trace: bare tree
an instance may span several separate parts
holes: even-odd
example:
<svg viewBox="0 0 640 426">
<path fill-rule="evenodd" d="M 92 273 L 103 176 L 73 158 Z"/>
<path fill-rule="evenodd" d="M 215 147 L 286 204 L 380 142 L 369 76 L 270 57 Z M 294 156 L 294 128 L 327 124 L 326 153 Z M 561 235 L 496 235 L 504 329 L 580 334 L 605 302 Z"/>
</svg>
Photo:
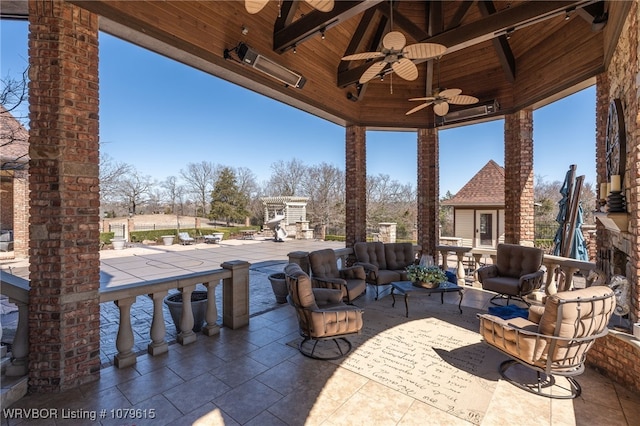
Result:
<svg viewBox="0 0 640 426">
<path fill-rule="evenodd" d="M 136 215 L 138 207 L 147 203 L 148 202 L 148 198 L 153 188 L 153 184 L 150 176 L 141 176 L 134 168 L 134 170 L 121 179 L 120 179 L 118 187 L 119 187 L 120 199 L 127 205 L 130 214 Z"/>
<path fill-rule="evenodd" d="M 106 153 L 100 153 L 99 174 L 101 194 L 101 203 L 105 205 L 117 198 L 118 198 L 121 189 L 119 184 L 121 179 L 123 179 L 133 171 L 133 167 L 126 163 L 116 161 Z"/>
<path fill-rule="evenodd" d="M 301 183 L 304 177 L 307 172 L 307 168 L 301 160 L 295 158 L 285 163 L 281 160 L 271 165 L 272 173 L 267 185 L 267 192 L 269 196 L 289 196 L 300 195 L 301 187 Z"/>
<path fill-rule="evenodd" d="M 342 170 L 332 165 L 325 163 L 319 165 L 308 167 L 302 182 L 302 191 L 304 195 L 310 197 L 307 206 L 308 218 L 310 222 L 324 227 L 328 225 L 336 226 L 344 222 L 343 218 L 345 205 L 344 181 L 345 177 Z"/>
<path fill-rule="evenodd" d="M 26 129 L 27 114 L 22 112 L 21 106 L 27 101 L 28 76 L 28 69 L 23 72 L 22 76 L 18 79 L 8 76 L 0 80 L 0 148 L 2 148 L 0 158 L 0 168 L 3 170 L 13 170 L 22 169 L 25 165 L 28 158 L 28 141 L 29 135 Z"/>
<path fill-rule="evenodd" d="M 180 170 L 180 174 L 185 182 L 185 187 L 189 192 L 193 194 L 199 204 L 198 208 L 202 207 L 202 216 L 206 215 L 207 208 L 210 204 L 210 196 L 217 178 L 216 167 L 212 162 L 203 161 L 199 163 L 188 163 L 185 170 Z M 199 213 L 196 210 L 196 215 Z"/>
<path fill-rule="evenodd" d="M 161 186 L 164 190 L 164 198 L 169 204 L 171 208 L 171 213 L 178 215 L 180 210 L 177 207 L 183 203 L 184 187 L 179 184 L 177 177 L 173 176 L 168 176 L 166 180 L 161 183 Z"/>
<path fill-rule="evenodd" d="M 417 215 L 416 196 L 414 189 L 410 184 L 403 184 L 396 180 L 392 180 L 389 175 L 383 174 L 376 175 L 367 177 L 367 225 L 368 229 L 377 229 L 378 223 L 391 221 L 397 223 L 397 228 L 398 236 L 402 238 L 409 238 L 415 224 Z"/>
</svg>

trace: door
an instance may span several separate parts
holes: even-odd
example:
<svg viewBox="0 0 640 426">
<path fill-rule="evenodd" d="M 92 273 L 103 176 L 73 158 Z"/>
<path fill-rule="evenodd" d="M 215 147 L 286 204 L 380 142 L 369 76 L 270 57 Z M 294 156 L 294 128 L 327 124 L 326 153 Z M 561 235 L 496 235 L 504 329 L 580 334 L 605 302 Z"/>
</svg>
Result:
<svg viewBox="0 0 640 426">
<path fill-rule="evenodd" d="M 486 246 L 493 247 L 495 239 L 494 224 L 494 216 L 493 212 L 483 212 L 479 211 L 477 214 L 477 227 L 476 234 L 477 242 L 479 246 Z"/>
</svg>

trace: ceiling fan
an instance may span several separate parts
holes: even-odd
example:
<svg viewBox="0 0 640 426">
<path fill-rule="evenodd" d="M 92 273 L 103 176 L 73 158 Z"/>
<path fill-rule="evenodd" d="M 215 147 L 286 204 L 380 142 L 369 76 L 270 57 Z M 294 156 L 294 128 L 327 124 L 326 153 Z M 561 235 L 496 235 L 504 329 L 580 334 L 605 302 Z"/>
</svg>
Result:
<svg viewBox="0 0 640 426">
<path fill-rule="evenodd" d="M 334 0 L 304 0 L 315 9 L 324 12 L 328 12 L 333 10 L 334 4 Z M 269 0 L 245 0 L 245 7 L 248 13 L 255 14 L 261 11 L 265 7 Z"/>
<path fill-rule="evenodd" d="M 366 83 L 379 74 L 389 65 L 396 74 L 405 80 L 412 81 L 418 77 L 418 71 L 417 66 L 413 63 L 412 59 L 428 59 L 441 56 L 447 50 L 444 45 L 433 43 L 418 43 L 406 46 L 406 38 L 401 32 L 393 31 L 393 10 L 392 1 L 390 0 L 390 25 L 391 31 L 384 36 L 382 42 L 382 49 L 378 52 L 365 52 L 344 56 L 341 60 L 362 60 L 377 59 L 362 75 L 359 80 L 360 85 Z"/>
<path fill-rule="evenodd" d="M 391 31 L 385 35 L 382 41 L 383 48 L 378 52 L 366 52 L 345 56 L 341 60 L 353 60 L 380 59 L 372 64 L 362 75 L 358 82 L 362 84 L 368 82 L 382 71 L 389 63 L 395 73 L 402 78 L 409 81 L 415 80 L 418 76 L 418 69 L 411 59 L 427 59 L 441 56 L 446 51 L 446 47 L 442 45 L 433 43 L 418 43 L 406 46 L 406 38 L 401 32 L 395 31 Z"/>
<path fill-rule="evenodd" d="M 442 90 L 436 89 L 431 97 L 429 96 L 409 99 L 409 101 L 425 101 L 425 102 L 410 110 L 405 115 L 409 115 L 418 111 L 432 104 L 434 105 L 433 109 L 435 114 L 439 116 L 444 116 L 448 113 L 450 104 L 457 105 L 471 105 L 479 102 L 479 99 L 473 96 L 462 94 L 462 90 L 456 88 L 454 89 L 446 89 Z"/>
</svg>

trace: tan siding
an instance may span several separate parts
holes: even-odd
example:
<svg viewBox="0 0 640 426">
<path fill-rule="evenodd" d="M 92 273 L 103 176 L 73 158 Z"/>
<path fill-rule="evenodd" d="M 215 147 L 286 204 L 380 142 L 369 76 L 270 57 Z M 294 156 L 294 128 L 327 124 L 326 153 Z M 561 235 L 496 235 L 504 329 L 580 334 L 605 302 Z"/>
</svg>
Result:
<svg viewBox="0 0 640 426">
<path fill-rule="evenodd" d="M 474 210 L 456 209 L 455 226 L 455 236 L 463 239 L 462 244 L 464 246 L 473 246 L 474 230 Z"/>
</svg>

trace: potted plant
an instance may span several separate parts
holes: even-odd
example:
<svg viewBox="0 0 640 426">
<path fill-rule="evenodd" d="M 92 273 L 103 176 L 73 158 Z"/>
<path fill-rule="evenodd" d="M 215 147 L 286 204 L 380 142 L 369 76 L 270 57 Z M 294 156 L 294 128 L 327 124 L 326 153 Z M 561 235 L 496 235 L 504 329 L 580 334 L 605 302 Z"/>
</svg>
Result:
<svg viewBox="0 0 640 426">
<path fill-rule="evenodd" d="M 200 332 L 204 324 L 205 320 L 208 297 L 207 291 L 192 291 L 191 298 L 192 311 L 194 319 L 193 332 Z M 169 294 L 163 299 L 168 308 L 175 326 L 178 333 L 180 332 L 180 322 L 182 314 L 182 309 L 183 299 L 182 294 L 178 292 L 178 293 Z"/>
<path fill-rule="evenodd" d="M 284 273 L 275 273 L 268 276 L 270 282 L 277 302 L 281 304 L 287 302 L 288 289 Z"/>
<path fill-rule="evenodd" d="M 406 268 L 408 279 L 414 283 L 414 285 L 427 288 L 434 288 L 439 286 L 441 282 L 446 281 L 447 277 L 444 271 L 437 266 L 429 266 L 411 265 Z"/>
</svg>

